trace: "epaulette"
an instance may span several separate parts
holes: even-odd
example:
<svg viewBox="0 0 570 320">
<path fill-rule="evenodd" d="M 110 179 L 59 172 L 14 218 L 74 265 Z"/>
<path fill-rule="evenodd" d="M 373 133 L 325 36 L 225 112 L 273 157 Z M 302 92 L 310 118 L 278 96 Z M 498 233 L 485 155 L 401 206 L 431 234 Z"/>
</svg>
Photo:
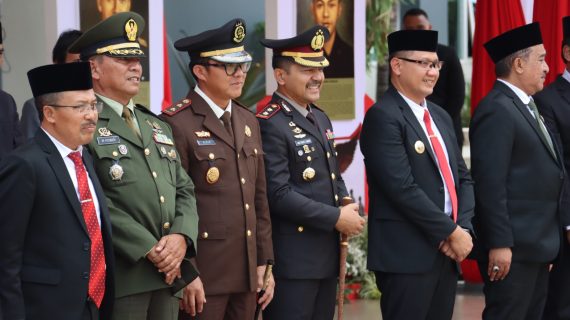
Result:
<svg viewBox="0 0 570 320">
<path fill-rule="evenodd" d="M 171 106 L 163 110 L 162 113 L 168 116 L 172 116 L 181 111 L 182 110 L 186 109 L 187 107 L 191 106 L 191 100 L 187 98 L 183 98 L 185 99 L 179 101 L 175 103 Z"/>
<path fill-rule="evenodd" d="M 281 110 L 281 107 L 279 105 L 275 104 L 269 104 L 262 110 L 256 114 L 256 117 L 263 119 L 268 119 L 270 118 L 276 114 Z"/>
</svg>

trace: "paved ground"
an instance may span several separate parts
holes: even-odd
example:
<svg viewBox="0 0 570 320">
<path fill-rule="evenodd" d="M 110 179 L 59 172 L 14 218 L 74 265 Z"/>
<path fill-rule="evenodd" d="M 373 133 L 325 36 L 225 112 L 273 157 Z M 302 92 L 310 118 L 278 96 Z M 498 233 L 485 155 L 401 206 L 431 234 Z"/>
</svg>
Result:
<svg viewBox="0 0 570 320">
<path fill-rule="evenodd" d="M 461 282 L 458 286 L 453 320 L 477 320 L 481 319 L 481 315 L 484 305 L 484 298 L 482 292 L 482 286 L 478 285 L 463 285 Z M 378 300 L 357 300 L 349 304 L 345 304 L 345 311 L 344 320 L 376 320 L 381 319 Z"/>
</svg>

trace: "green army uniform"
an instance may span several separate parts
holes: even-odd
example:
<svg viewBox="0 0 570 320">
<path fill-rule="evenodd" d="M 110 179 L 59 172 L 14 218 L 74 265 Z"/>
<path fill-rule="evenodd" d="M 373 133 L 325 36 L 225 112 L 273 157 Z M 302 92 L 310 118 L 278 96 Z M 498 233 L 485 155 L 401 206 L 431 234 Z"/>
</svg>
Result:
<svg viewBox="0 0 570 320">
<path fill-rule="evenodd" d="M 118 114 L 106 103 L 100 115 L 94 139 L 88 146 L 95 159 L 95 167 L 108 201 L 113 229 L 113 239 L 116 255 L 116 297 L 124 296 L 168 287 L 163 277 L 145 256 L 161 237 L 173 233 L 179 233 L 195 241 L 197 234 L 198 221 L 197 217 L 193 183 L 181 166 L 180 159 L 172 141 L 172 133 L 169 126 L 145 108 L 139 105 L 133 108 L 141 134 L 142 142 Z M 189 249 L 187 256 L 191 254 Z"/>
<path fill-rule="evenodd" d="M 126 106 L 108 96 L 98 95 L 97 99 L 105 104 L 100 114 L 94 138 L 88 147 L 93 156 L 95 169 L 105 193 L 110 213 L 116 262 L 116 274 L 115 305 L 113 319 L 176 319 L 178 311 L 178 300 L 172 295 L 196 278 L 197 274 L 189 259 L 195 256 L 195 245 L 197 237 L 198 220 L 193 183 L 182 167 L 173 141 L 171 128 L 145 107 L 133 104 L 131 96 Z M 80 53 L 81 60 L 88 60 L 94 56 L 107 56 L 113 58 L 138 59 L 145 56 L 137 40 L 144 29 L 144 19 L 134 12 L 123 12 L 112 16 L 88 30 L 70 46 L 69 53 Z M 188 246 L 181 267 L 182 279 L 174 279 L 174 285 L 167 285 L 164 276 L 146 256 L 162 237 L 178 233 L 186 238 Z M 114 83 L 97 82 L 111 75 L 101 74 L 93 78 L 95 94 L 99 91 L 112 93 L 124 89 Z M 103 60 L 94 60 L 92 64 L 97 65 Z"/>
</svg>

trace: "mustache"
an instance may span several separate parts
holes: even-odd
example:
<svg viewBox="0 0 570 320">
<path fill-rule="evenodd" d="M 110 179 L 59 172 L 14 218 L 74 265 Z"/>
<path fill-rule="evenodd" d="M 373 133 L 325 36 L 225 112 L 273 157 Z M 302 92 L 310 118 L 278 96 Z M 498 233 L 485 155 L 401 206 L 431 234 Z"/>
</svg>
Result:
<svg viewBox="0 0 570 320">
<path fill-rule="evenodd" d="M 314 80 L 310 81 L 307 85 L 307 86 L 311 86 L 316 85 L 321 86 L 322 82 L 323 81 L 317 81 Z"/>
<path fill-rule="evenodd" d="M 83 127 L 92 126 L 96 126 L 96 121 L 89 120 L 85 122 L 83 122 L 81 126 Z"/>
</svg>

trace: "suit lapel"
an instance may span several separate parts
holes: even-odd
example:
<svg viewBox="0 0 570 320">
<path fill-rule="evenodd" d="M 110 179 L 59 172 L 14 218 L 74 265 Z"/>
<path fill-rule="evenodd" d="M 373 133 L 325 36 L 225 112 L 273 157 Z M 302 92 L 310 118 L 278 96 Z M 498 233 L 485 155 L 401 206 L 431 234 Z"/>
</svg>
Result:
<svg viewBox="0 0 570 320">
<path fill-rule="evenodd" d="M 129 141 L 133 144 L 137 146 L 142 147 L 141 141 L 135 134 L 126 124 L 124 120 L 109 106 L 105 103 L 102 111 L 99 115 L 100 119 L 108 119 L 107 127 L 111 132 Z M 141 123 L 139 118 L 137 118 L 137 122 L 139 123 L 139 127 L 142 127 L 142 123 Z"/>
<path fill-rule="evenodd" d="M 73 211 L 84 231 L 87 232 L 80 203 L 75 190 L 70 176 L 61 155 L 55 146 L 46 134 L 40 130 L 36 136 L 37 141 L 42 147 L 45 152 L 49 154 L 47 157 L 48 162 L 54 173 L 65 195 L 73 209 Z"/>
<path fill-rule="evenodd" d="M 274 96 L 274 100 L 278 100 L 280 104 L 283 109 L 283 104 L 287 106 L 287 108 L 291 110 L 291 112 L 286 112 L 287 115 L 292 118 L 291 120 L 299 127 L 309 134 L 316 138 L 317 141 L 325 148 L 325 143 L 323 139 L 323 133 L 319 132 L 318 128 L 305 117 L 290 104 L 285 100 L 275 94 Z"/>
<path fill-rule="evenodd" d="M 225 129 L 223 125 L 220 120 L 216 116 L 213 111 L 204 99 L 198 94 L 193 90 L 188 97 L 192 102 L 192 108 L 195 113 L 204 117 L 202 125 L 213 133 L 217 137 L 223 141 L 232 148 L 236 149 L 235 148 L 233 140 L 229 134 Z"/>
<path fill-rule="evenodd" d="M 390 88 L 388 92 L 394 99 L 402 111 L 404 118 L 413 129 L 416 133 L 424 145 L 426 150 L 431 158 L 437 169 L 437 163 L 436 158 L 432 150 L 430 141 L 429 140 L 415 115 L 411 109 L 411 108 L 406 102 L 394 88 Z"/>
<path fill-rule="evenodd" d="M 140 111 L 136 108 L 135 109 L 135 113 L 141 134 L 142 142 L 143 147 L 147 147 L 151 142 L 153 138 L 154 134 L 153 130 L 152 129 L 152 119 L 149 119 L 148 115 L 144 112 Z"/>
<path fill-rule="evenodd" d="M 544 137 L 539 128 L 538 121 L 534 118 L 529 109 L 511 89 L 501 82 L 497 82 L 499 89 L 512 99 L 513 103 L 522 115 L 528 122 L 533 129 L 552 158 L 558 165 L 558 161 L 551 152 L 545 137 Z M 554 141 L 553 137 L 550 138 Z"/>
</svg>

